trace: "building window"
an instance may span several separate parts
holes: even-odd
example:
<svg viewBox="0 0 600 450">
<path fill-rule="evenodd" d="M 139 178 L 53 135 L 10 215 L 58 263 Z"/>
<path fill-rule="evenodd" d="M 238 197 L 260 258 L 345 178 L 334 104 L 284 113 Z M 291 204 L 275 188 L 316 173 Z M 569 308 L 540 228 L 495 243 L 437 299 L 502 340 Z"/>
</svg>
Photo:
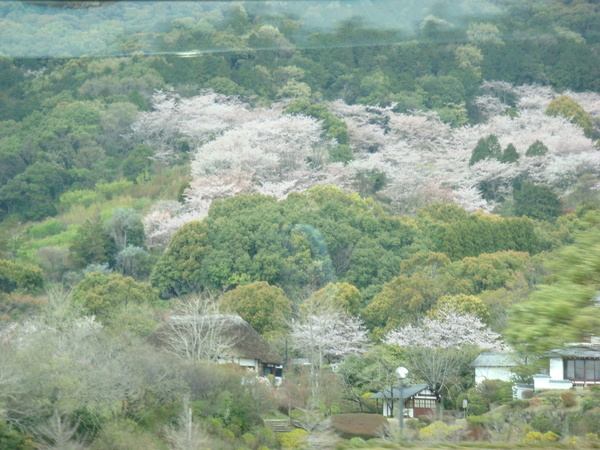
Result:
<svg viewBox="0 0 600 450">
<path fill-rule="evenodd" d="M 436 400 L 434 399 L 429 399 L 418 398 L 414 399 L 414 407 L 417 408 L 436 408 Z"/>
<path fill-rule="evenodd" d="M 584 359 L 572 359 L 564 361 L 564 369 L 565 379 L 571 380 L 592 381 L 600 381 L 600 360 Z"/>
</svg>

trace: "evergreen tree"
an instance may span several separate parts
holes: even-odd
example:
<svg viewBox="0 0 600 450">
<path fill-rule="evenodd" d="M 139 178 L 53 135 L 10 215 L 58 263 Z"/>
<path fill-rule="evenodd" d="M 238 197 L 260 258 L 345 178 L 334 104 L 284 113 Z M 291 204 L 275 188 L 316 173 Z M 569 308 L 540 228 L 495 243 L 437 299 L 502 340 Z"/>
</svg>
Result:
<svg viewBox="0 0 600 450">
<path fill-rule="evenodd" d="M 515 147 L 515 146 L 511 143 L 510 142 L 504 151 L 501 158 L 500 159 L 501 162 L 506 163 L 511 163 L 516 162 L 519 158 L 520 156 Z"/>
<path fill-rule="evenodd" d="M 155 267 L 150 279 L 153 286 L 157 288 L 165 298 L 186 294 L 200 290 L 202 278 L 202 264 L 206 256 L 211 252 L 212 248 L 208 239 L 206 225 L 200 222 L 189 222 L 181 227 L 174 235 L 167 250 L 160 259 Z"/>
<path fill-rule="evenodd" d="M 528 148 L 526 152 L 526 156 L 528 157 L 537 156 L 542 156 L 548 153 L 548 147 L 542 142 L 538 140 L 537 140 L 531 144 Z"/>
<path fill-rule="evenodd" d="M 558 197 L 549 187 L 541 185 L 536 185 L 532 183 L 527 182 L 520 184 L 520 189 L 514 191 L 515 214 L 518 216 L 526 216 L 538 220 L 545 220 L 552 221 L 562 214 L 562 205 Z"/>
<path fill-rule="evenodd" d="M 469 166 L 471 166 L 478 162 L 487 158 L 495 158 L 500 160 L 502 155 L 502 150 L 496 135 L 490 135 L 485 138 L 481 138 L 478 142 L 476 146 L 473 150 L 469 163 Z"/>
</svg>

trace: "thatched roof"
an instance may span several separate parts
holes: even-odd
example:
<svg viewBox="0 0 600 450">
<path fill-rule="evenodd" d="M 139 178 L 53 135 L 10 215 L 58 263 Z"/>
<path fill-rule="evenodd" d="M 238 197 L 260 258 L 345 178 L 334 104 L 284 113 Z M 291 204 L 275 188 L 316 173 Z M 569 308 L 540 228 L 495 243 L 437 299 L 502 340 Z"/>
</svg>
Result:
<svg viewBox="0 0 600 450">
<path fill-rule="evenodd" d="M 237 314 L 220 314 L 215 316 L 215 320 L 219 320 L 223 321 L 222 333 L 231 340 L 231 347 L 230 351 L 234 357 L 256 359 L 264 363 L 279 364 L 283 364 L 283 360 L 279 354 L 277 354 L 266 340 L 260 336 L 252 326 Z"/>
<path fill-rule="evenodd" d="M 255 359 L 265 364 L 283 364 L 283 360 L 280 355 L 275 352 L 267 341 L 258 334 L 252 327 L 252 326 L 237 314 L 213 314 L 209 315 L 201 316 L 201 323 L 200 328 L 205 327 L 211 333 L 216 332 L 223 339 L 218 339 L 226 344 L 226 348 L 227 359 L 234 359 L 238 358 Z M 165 345 L 164 335 L 173 327 L 182 324 L 181 329 L 185 329 L 185 324 L 199 319 L 194 316 L 171 316 L 168 323 L 159 328 L 150 339 L 157 345 Z"/>
</svg>

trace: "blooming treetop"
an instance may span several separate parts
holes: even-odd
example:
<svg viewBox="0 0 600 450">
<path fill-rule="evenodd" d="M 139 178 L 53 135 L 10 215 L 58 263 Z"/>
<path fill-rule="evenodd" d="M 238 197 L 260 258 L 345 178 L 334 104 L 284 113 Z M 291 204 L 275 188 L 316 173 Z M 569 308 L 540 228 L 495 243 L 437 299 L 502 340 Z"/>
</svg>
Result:
<svg viewBox="0 0 600 450">
<path fill-rule="evenodd" d="M 476 346 L 481 349 L 500 350 L 504 348 L 504 344 L 501 339 L 499 334 L 494 332 L 477 317 L 469 314 L 461 314 L 454 310 L 443 311 L 435 318 L 425 318 L 420 326 L 407 325 L 399 329 L 389 332 L 385 339 L 385 343 L 408 347 L 416 346 L 427 347 L 438 347 L 447 349 L 458 348 L 465 344 Z"/>
<path fill-rule="evenodd" d="M 308 315 L 301 320 L 296 321 L 293 325 L 291 336 L 294 347 L 310 358 L 314 364 L 322 365 L 323 357 L 331 362 L 338 361 L 351 354 L 360 354 L 367 350 L 367 330 L 359 319 L 355 317 L 350 317 L 341 312 L 329 311 L 324 311 L 317 315 Z"/>
<path fill-rule="evenodd" d="M 383 173 L 385 181 L 376 194 L 388 202 L 396 214 L 410 214 L 423 205 L 439 201 L 454 201 L 471 213 L 479 209 L 488 212 L 512 193 L 514 178 L 525 176 L 533 182 L 549 186 L 560 197 L 568 195 L 582 175 L 600 173 L 600 154 L 581 128 L 562 116 L 547 116 L 545 111 L 550 101 L 559 95 L 550 88 L 537 86 L 515 86 L 501 82 L 483 82 L 482 97 L 474 101 L 484 122 L 453 128 L 440 121 L 435 112 L 397 113 L 392 107 L 349 105 L 339 100 L 327 104 L 331 112 L 346 122 L 354 159 L 346 164 L 331 162 L 328 151 L 337 145 L 337 141 L 325 139 L 321 123 L 313 117 L 283 114 L 284 104 L 274 104 L 269 107 L 252 107 L 236 97 L 229 97 L 208 91 L 190 98 L 180 98 L 176 94 L 160 92 L 154 97 L 153 111 L 142 113 L 132 128 L 132 141 L 149 145 L 154 151 L 154 159 L 168 164 L 180 157 L 183 142 L 187 143 L 192 157 L 192 180 L 186 192 L 184 205 L 170 210 L 163 208 L 146 219 L 147 235 L 156 237 L 157 242 L 168 241 L 177 224 L 205 216 L 212 201 L 242 192 L 257 192 L 283 199 L 291 192 L 302 192 L 316 185 L 332 184 L 344 190 L 356 191 L 365 178 L 363 174 Z M 469 167 L 471 154 L 479 139 L 495 134 L 503 150 L 512 143 L 520 157 L 517 163 L 504 163 L 492 158 L 484 159 Z M 600 94 L 570 93 L 596 119 L 600 118 Z M 525 156 L 527 150 L 535 141 L 541 141 L 549 150 L 544 156 Z M 510 116 L 505 113 L 513 105 Z"/>
</svg>

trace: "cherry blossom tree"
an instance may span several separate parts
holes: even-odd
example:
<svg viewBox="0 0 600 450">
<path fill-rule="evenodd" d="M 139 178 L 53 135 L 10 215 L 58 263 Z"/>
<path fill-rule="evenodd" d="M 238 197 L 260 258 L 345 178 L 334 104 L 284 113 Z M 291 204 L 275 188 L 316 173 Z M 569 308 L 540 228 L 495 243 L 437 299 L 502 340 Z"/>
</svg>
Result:
<svg viewBox="0 0 600 450">
<path fill-rule="evenodd" d="M 481 349 L 502 351 L 505 347 L 498 334 L 489 329 L 480 319 L 473 315 L 463 314 L 453 310 L 444 310 L 434 318 L 425 318 L 420 326 L 410 325 L 389 332 L 385 339 L 385 343 L 404 347 L 406 357 L 413 371 L 430 385 L 440 389 L 446 388 L 468 365 Z"/>
<path fill-rule="evenodd" d="M 186 141 L 189 145 L 194 146 L 207 142 L 236 125 L 244 122 L 254 115 L 244 103 L 236 97 L 229 97 L 209 91 L 202 91 L 196 96 L 188 98 L 182 98 L 178 95 L 171 92 L 158 91 L 154 96 L 152 103 L 152 111 L 141 113 L 136 121 L 132 126 L 132 139 L 135 145 L 144 144 L 154 149 L 154 159 L 168 165 L 172 163 L 181 157 L 182 142 Z"/>
<path fill-rule="evenodd" d="M 476 316 L 460 313 L 452 309 L 442 311 L 434 318 L 425 318 L 421 326 L 408 325 L 397 330 L 391 331 L 386 338 L 386 343 L 402 346 L 413 346 L 440 347 L 445 349 L 458 348 L 465 344 L 473 345 L 480 349 L 501 350 L 503 345 L 499 334 L 494 332 Z"/>
<path fill-rule="evenodd" d="M 317 370 L 321 368 L 324 361 L 330 362 L 336 362 L 351 354 L 360 354 L 368 349 L 367 330 L 358 318 L 348 316 L 342 312 L 332 311 L 325 311 L 319 314 L 309 314 L 293 323 L 291 335 L 294 348 L 298 349 L 302 354 L 308 357 Z"/>
<path fill-rule="evenodd" d="M 593 140 L 585 136 L 582 129 L 562 116 L 548 116 L 545 112 L 549 103 L 560 95 L 550 88 L 536 85 L 515 86 L 500 81 L 483 81 L 482 96 L 474 100 L 481 122 L 454 128 L 440 120 L 436 112 L 412 111 L 408 113 L 394 112 L 394 105 L 386 106 L 349 105 L 340 100 L 327 103 L 328 110 L 347 124 L 350 145 L 355 159 L 346 163 L 329 161 L 328 150 L 338 143 L 325 138 L 321 122 L 312 117 L 284 114 L 285 102 L 273 104 L 269 107 L 253 107 L 239 99 L 204 90 L 194 97 L 182 98 L 172 93 L 160 92 L 155 95 L 152 110 L 141 114 L 133 125 L 131 138 L 135 144 L 145 144 L 154 149 L 154 159 L 169 164 L 181 156 L 185 146 L 189 147 L 192 170 L 191 186 L 184 192 L 184 204 L 159 203 L 144 220 L 148 245 L 164 248 L 177 227 L 188 221 L 202 219 L 207 213 L 212 201 L 241 193 L 257 192 L 283 199 L 291 192 L 302 192 L 316 185 L 332 184 L 344 190 L 358 191 L 384 202 L 397 214 L 411 214 L 428 203 L 442 201 L 455 202 L 469 212 L 481 209 L 487 213 L 512 196 L 513 180 L 522 179 L 550 187 L 561 199 L 575 190 L 580 177 L 600 172 L 600 155 Z M 479 140 L 490 135 L 497 136 L 501 148 L 514 144 L 518 161 L 510 163 L 488 158 L 469 166 L 472 152 Z M 600 123 L 600 94 L 568 92 L 570 96 L 582 105 L 596 123 Z M 546 155 L 526 157 L 527 149 L 538 140 L 548 148 Z M 368 174 L 377 174 L 382 182 L 377 186 L 364 186 Z"/>
</svg>

